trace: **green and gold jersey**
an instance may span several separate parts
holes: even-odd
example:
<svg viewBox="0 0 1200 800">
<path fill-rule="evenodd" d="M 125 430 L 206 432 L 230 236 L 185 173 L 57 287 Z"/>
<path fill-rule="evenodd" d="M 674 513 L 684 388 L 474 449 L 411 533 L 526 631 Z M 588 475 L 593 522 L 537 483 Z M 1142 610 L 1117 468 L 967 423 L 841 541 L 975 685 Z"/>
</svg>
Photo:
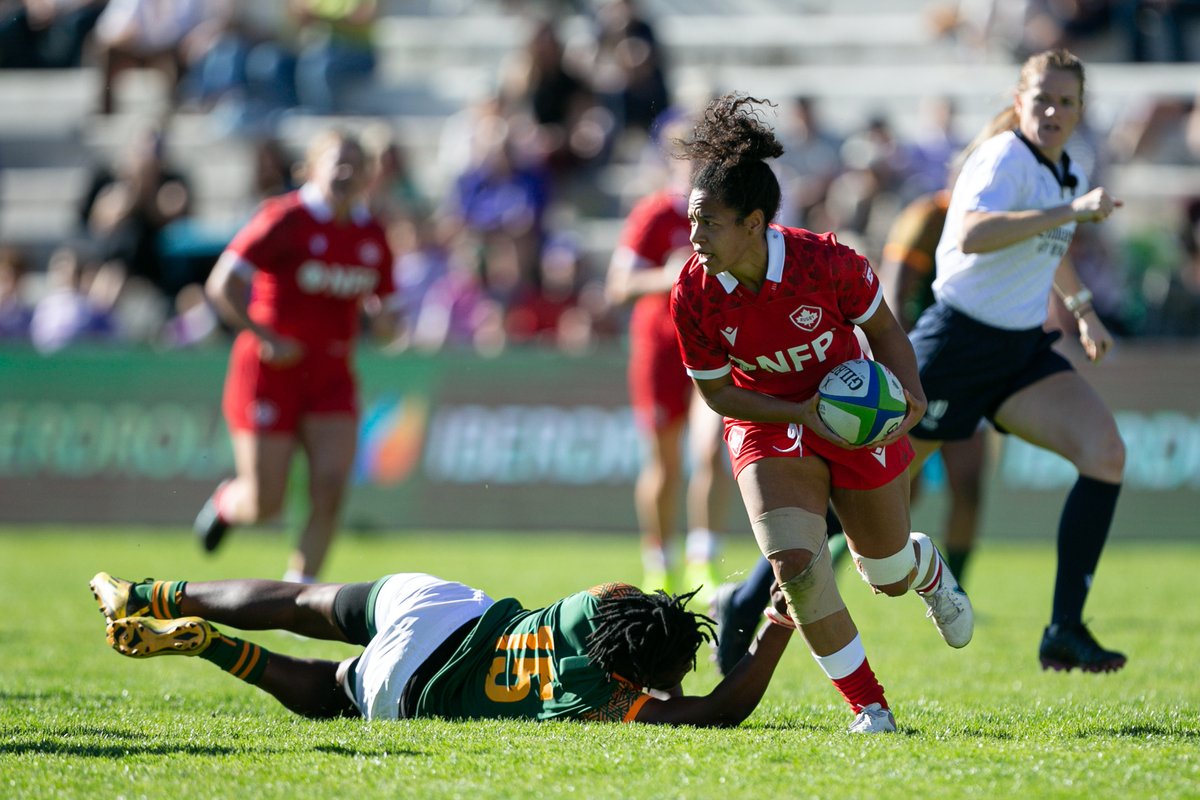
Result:
<svg viewBox="0 0 1200 800">
<path fill-rule="evenodd" d="M 611 583 L 573 594 L 543 609 L 526 610 L 513 598 L 502 600 L 488 608 L 473 631 L 444 666 L 426 685 L 414 709 L 417 717 L 571 719 L 598 721 L 629 721 L 649 696 L 632 684 L 619 678 L 609 678 L 600 668 L 588 663 L 587 638 L 596 628 L 592 620 L 602 600 L 641 590 L 626 584 Z"/>
</svg>

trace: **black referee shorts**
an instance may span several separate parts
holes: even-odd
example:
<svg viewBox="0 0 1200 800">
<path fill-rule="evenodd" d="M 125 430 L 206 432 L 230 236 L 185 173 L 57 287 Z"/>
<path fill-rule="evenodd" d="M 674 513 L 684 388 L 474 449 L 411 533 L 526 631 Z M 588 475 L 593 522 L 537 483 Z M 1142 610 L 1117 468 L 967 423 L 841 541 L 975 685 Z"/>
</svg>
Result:
<svg viewBox="0 0 1200 800">
<path fill-rule="evenodd" d="M 1067 360 L 1050 348 L 1061 334 L 1045 332 L 1041 327 L 1022 330 L 1006 330 L 989 326 L 939 302 L 926 309 L 909 335 L 916 354 L 922 386 L 928 401 L 926 416 L 908 434 L 915 438 L 929 440 L 963 440 L 972 436 L 982 418 L 986 418 L 1003 433 L 993 416 L 1004 401 L 1022 389 L 1049 375 L 1073 368 Z"/>
</svg>

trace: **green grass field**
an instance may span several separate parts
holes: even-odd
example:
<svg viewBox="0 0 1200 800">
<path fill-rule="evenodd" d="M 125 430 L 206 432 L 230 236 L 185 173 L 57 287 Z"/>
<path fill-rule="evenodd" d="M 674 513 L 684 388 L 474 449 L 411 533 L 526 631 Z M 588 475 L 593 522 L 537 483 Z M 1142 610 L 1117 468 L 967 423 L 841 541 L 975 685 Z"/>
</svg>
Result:
<svg viewBox="0 0 1200 800">
<path fill-rule="evenodd" d="M 183 531 L 29 528 L 0 530 L 0 798 L 113 798 L 558 797 L 603 798 L 1156 797 L 1200 797 L 1200 603 L 1194 591 L 1200 548 L 1178 544 L 1113 544 L 1106 553 L 1086 615 L 1101 642 L 1129 653 L 1129 665 L 1117 675 L 1042 673 L 1036 658 L 1037 641 L 1049 610 L 1054 552 L 1045 545 L 987 545 L 981 549 L 968 579 L 977 614 L 975 641 L 963 651 L 952 651 L 940 641 L 917 597 L 875 598 L 852 572 L 841 571 L 838 579 L 901 726 L 897 735 L 853 738 L 843 732 L 852 717 L 797 638 L 759 710 L 737 730 L 706 730 L 565 723 L 307 721 L 287 713 L 273 699 L 199 659 L 161 658 L 138 663 L 111 652 L 87 580 L 100 569 L 125 577 L 204 579 L 279 575 L 286 546 L 279 534 L 237 534 L 215 559 L 203 558 Z M 640 565 L 632 536 L 440 534 L 341 538 L 325 576 L 336 581 L 370 580 L 393 571 L 425 571 L 477 585 L 495 597 L 516 595 L 531 607 L 603 581 L 637 579 Z M 262 631 L 250 637 L 270 649 L 302 656 L 343 658 L 355 648 Z M 749 541 L 727 547 L 729 572 L 748 567 L 755 552 Z M 685 688 L 705 693 L 717 678 L 705 662 Z"/>
</svg>

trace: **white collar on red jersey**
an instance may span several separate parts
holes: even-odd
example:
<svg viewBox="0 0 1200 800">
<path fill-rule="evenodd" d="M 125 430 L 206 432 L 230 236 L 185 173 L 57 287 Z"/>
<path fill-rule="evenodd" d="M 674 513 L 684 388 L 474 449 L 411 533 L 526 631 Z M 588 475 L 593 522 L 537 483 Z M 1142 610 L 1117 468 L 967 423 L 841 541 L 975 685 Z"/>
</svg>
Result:
<svg viewBox="0 0 1200 800">
<path fill-rule="evenodd" d="M 766 276 L 767 281 L 778 283 L 782 280 L 783 269 L 786 255 L 783 234 L 775 228 L 768 228 L 767 236 L 768 254 L 768 264 Z M 733 293 L 738 285 L 737 279 L 727 271 L 715 275 L 729 295 Z"/>
<path fill-rule="evenodd" d="M 325 224 L 333 220 L 333 209 L 319 189 L 313 183 L 306 183 L 298 190 L 301 201 L 308 212 L 318 223 Z M 351 210 L 351 218 L 356 225 L 363 227 L 369 223 L 371 216 L 369 209 L 365 203 L 361 202 L 354 205 Z"/>
</svg>

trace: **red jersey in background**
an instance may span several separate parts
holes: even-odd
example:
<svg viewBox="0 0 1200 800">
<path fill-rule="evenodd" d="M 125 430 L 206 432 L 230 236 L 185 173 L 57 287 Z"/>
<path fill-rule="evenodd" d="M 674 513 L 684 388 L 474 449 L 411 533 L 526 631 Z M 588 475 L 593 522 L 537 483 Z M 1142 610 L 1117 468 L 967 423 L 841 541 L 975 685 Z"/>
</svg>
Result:
<svg viewBox="0 0 1200 800">
<path fill-rule="evenodd" d="M 358 333 L 360 302 L 372 293 L 384 299 L 393 293 L 392 258 L 383 229 L 364 208 L 356 208 L 347 222 L 335 221 L 332 210 L 314 186 L 306 185 L 297 191 L 266 201 L 253 218 L 235 237 L 227 248 L 254 268 L 249 313 L 253 320 L 285 337 L 295 338 L 310 345 L 342 347 L 345 351 Z"/>
<path fill-rule="evenodd" d="M 630 321 L 630 341 L 631 353 L 628 376 L 632 404 L 639 424 L 645 430 L 657 430 L 686 414 L 691 397 L 692 385 L 684 369 L 670 312 L 670 293 L 641 296 L 635 303 Z M 690 246 L 690 225 L 686 215 L 687 197 L 663 190 L 647 196 L 636 204 L 627 218 L 618 243 L 617 259 L 627 259 L 629 268 L 635 270 L 663 267 L 673 251 Z"/>
</svg>

